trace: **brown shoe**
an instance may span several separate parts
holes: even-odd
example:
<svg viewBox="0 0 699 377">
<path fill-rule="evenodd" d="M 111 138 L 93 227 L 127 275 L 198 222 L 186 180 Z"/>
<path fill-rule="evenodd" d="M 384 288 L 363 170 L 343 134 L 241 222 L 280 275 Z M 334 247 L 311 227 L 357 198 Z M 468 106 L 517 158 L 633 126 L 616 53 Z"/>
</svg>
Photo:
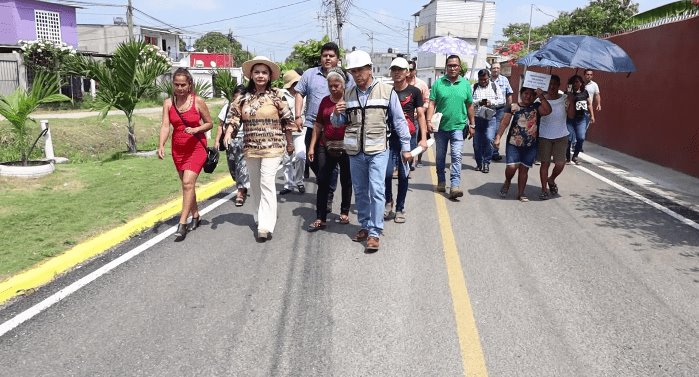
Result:
<svg viewBox="0 0 699 377">
<path fill-rule="evenodd" d="M 366 229 L 360 229 L 354 236 L 352 239 L 354 242 L 360 242 L 366 240 L 368 237 L 368 230 Z"/>
<path fill-rule="evenodd" d="M 450 199 L 454 199 L 453 200 L 463 196 L 463 192 L 460 188 L 456 187 L 457 188 L 451 188 L 449 196 Z"/>
<path fill-rule="evenodd" d="M 372 236 L 368 237 L 367 244 L 365 252 L 368 253 L 373 253 L 379 250 L 380 245 L 380 241 L 378 237 Z"/>
<path fill-rule="evenodd" d="M 446 192 L 446 186 L 445 182 L 439 182 L 436 187 L 435 190 L 437 192 Z"/>
</svg>

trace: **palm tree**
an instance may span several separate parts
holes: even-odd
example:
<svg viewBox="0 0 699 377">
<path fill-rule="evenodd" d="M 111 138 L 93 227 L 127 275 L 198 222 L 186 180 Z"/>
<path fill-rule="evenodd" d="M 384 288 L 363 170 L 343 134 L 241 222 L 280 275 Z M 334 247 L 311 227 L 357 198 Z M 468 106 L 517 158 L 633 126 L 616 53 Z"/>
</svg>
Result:
<svg viewBox="0 0 699 377">
<path fill-rule="evenodd" d="M 36 123 L 36 120 L 30 118 L 30 114 L 36 110 L 39 105 L 47 103 L 65 101 L 70 101 L 69 97 L 58 93 L 59 89 L 59 78 L 55 73 L 42 71 L 38 71 L 35 76 L 31 89 L 28 91 L 20 87 L 10 94 L 6 96 L 0 96 L 0 114 L 10 122 L 14 136 L 14 143 L 16 148 L 19 152 L 22 166 L 27 166 L 32 151 L 39 139 L 43 133 L 32 142 L 30 132 L 29 121 Z"/>
<path fill-rule="evenodd" d="M 230 70 L 226 69 L 220 69 L 222 70 L 213 71 L 211 72 L 213 79 L 213 86 L 222 92 L 224 97 L 230 102 L 232 101 L 232 97 L 235 90 L 238 84 L 236 78 L 231 74 Z"/>
<path fill-rule="evenodd" d="M 143 98 L 157 93 L 156 79 L 170 70 L 169 60 L 156 47 L 141 41 L 129 41 L 120 44 L 113 55 L 105 61 L 96 61 L 93 57 L 77 56 L 68 62 L 68 70 L 73 74 L 84 76 L 93 79 L 99 83 L 94 108 L 100 111 L 100 116 L 104 119 L 111 108 L 116 108 L 124 112 L 127 118 L 127 126 L 128 136 L 127 145 L 128 151 L 132 153 L 137 151 L 133 113 L 137 103 Z"/>
</svg>

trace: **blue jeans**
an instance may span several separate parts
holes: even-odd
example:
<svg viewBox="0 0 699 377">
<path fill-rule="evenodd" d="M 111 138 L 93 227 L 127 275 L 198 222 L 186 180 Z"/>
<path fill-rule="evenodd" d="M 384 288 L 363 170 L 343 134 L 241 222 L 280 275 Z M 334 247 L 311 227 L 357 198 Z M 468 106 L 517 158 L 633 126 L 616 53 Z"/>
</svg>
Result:
<svg viewBox="0 0 699 377">
<path fill-rule="evenodd" d="M 503 117 L 504 117 L 504 109 L 505 111 L 504 105 L 503 107 L 496 109 L 495 118 L 496 120 L 495 133 L 499 127 Z M 498 149 L 494 148 L 494 145 L 493 147 L 493 157 L 495 156 L 499 156 L 500 154 Z"/>
<path fill-rule="evenodd" d="M 392 173 L 395 165 L 397 165 L 398 169 L 398 185 L 396 201 L 396 211 L 403 212 L 408 189 L 408 171 L 406 171 L 407 165 L 403 163 L 401 153 L 401 146 L 400 141 L 392 137 L 389 141 L 389 145 L 390 155 L 388 161 L 385 178 L 385 199 L 386 203 L 393 201 L 392 188 Z"/>
<path fill-rule="evenodd" d="M 575 143 L 575 146 L 573 154 L 574 157 L 577 157 L 581 150 L 586 137 L 586 133 L 590 118 L 589 113 L 585 112 L 582 118 L 578 119 L 567 119 L 567 125 L 569 133 L 569 141 L 566 156 L 567 159 L 570 159 L 570 152 L 572 144 Z"/>
<path fill-rule="evenodd" d="M 356 155 L 350 157 L 350 166 L 352 185 L 354 189 L 356 206 L 358 214 L 358 220 L 362 229 L 368 229 L 368 236 L 379 237 L 382 232 L 384 225 L 383 215 L 385 202 L 385 178 L 387 165 L 389 157 L 389 150 L 387 149 L 377 154 L 369 155 L 360 152 Z"/>
<path fill-rule="evenodd" d="M 494 152 L 493 142 L 497 131 L 496 118 L 494 117 L 489 120 L 476 117 L 475 120 L 475 131 L 473 139 L 474 155 L 477 166 L 482 166 L 485 164 L 490 164 Z"/>
<path fill-rule="evenodd" d="M 463 145 L 463 130 L 455 130 L 451 131 L 439 131 L 434 134 L 435 138 L 436 160 L 436 170 L 438 181 L 438 183 L 443 183 L 446 181 L 445 176 L 446 154 L 448 145 L 451 144 L 450 153 L 451 151 L 451 174 L 450 179 L 452 188 L 459 187 L 461 181 L 460 177 L 462 156 L 461 156 Z"/>
</svg>

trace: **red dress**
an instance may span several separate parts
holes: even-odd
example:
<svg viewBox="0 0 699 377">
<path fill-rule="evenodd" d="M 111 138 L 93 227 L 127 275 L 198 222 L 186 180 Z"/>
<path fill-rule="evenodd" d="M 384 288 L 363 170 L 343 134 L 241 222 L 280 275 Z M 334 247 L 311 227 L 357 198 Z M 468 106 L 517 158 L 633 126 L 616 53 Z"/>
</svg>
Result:
<svg viewBox="0 0 699 377">
<path fill-rule="evenodd" d="M 192 135 L 185 132 L 186 126 L 175 110 L 175 102 L 173 98 L 173 103 L 169 110 L 169 118 L 170 122 L 173 126 L 173 130 L 171 147 L 172 151 L 172 157 L 177 170 L 180 171 L 189 170 L 199 174 L 207 158 L 206 145 L 206 138 L 203 133 L 199 133 Z M 195 106 L 196 97 L 192 94 L 192 106 L 186 111 L 181 113 L 182 117 L 187 121 L 189 127 L 199 127 L 201 117 Z"/>
</svg>

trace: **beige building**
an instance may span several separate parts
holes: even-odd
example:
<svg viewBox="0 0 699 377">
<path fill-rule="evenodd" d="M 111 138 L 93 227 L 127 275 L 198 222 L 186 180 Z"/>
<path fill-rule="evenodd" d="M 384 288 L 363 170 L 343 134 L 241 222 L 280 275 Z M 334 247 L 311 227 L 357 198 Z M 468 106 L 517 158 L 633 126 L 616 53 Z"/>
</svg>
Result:
<svg viewBox="0 0 699 377">
<path fill-rule="evenodd" d="M 77 24 L 78 36 L 78 51 L 94 53 L 100 55 L 105 55 L 112 54 L 116 49 L 119 44 L 128 40 L 129 36 L 128 26 L 123 24 L 106 25 L 92 24 Z M 150 44 L 157 46 L 167 53 L 170 47 L 169 56 L 172 60 L 179 60 L 178 52 L 179 42 L 179 35 L 177 31 L 152 27 L 134 25 L 133 30 L 135 39 L 144 41 Z"/>
</svg>

